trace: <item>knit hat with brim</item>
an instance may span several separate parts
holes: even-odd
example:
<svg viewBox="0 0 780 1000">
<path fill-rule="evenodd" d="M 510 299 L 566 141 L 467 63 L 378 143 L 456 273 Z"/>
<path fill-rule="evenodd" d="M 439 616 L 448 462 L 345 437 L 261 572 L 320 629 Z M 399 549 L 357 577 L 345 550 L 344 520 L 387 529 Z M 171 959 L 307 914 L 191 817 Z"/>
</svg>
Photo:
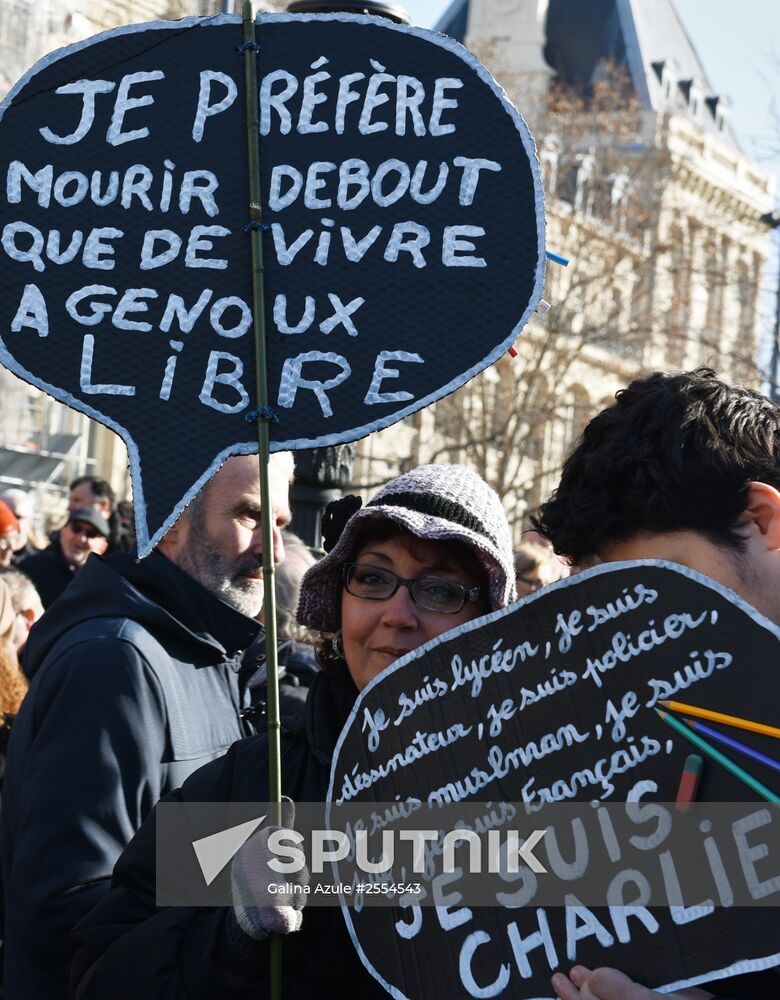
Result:
<svg viewBox="0 0 780 1000">
<path fill-rule="evenodd" d="M 388 482 L 364 508 L 359 498 L 351 496 L 328 505 L 323 520 L 324 545 L 328 554 L 308 570 L 302 580 L 296 619 L 305 626 L 326 632 L 334 632 L 339 628 L 342 586 L 342 567 L 354 556 L 356 540 L 363 534 L 369 522 L 388 520 L 416 536 L 427 541 L 456 541 L 469 545 L 487 574 L 490 611 L 507 605 L 515 596 L 512 548 L 508 523 L 499 497 L 477 474 L 460 465 L 425 465 Z"/>
</svg>

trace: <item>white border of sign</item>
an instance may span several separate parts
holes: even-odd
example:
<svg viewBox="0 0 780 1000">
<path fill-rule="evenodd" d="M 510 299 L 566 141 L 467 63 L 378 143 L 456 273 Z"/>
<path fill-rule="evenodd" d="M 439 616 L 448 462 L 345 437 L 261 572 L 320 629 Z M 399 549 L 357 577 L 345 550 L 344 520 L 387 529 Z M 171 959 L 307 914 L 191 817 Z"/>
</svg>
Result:
<svg viewBox="0 0 780 1000">
<path fill-rule="evenodd" d="M 567 588 L 586 580 L 616 571 L 645 566 L 667 569 L 705 586 L 731 602 L 780 641 L 780 629 L 736 593 L 690 568 L 663 560 L 645 559 L 602 564 L 564 579 L 528 596 L 508 607 L 466 623 L 433 639 L 397 660 L 373 679 L 360 693 L 340 735 L 334 751 L 327 800 L 328 805 L 332 802 L 338 757 L 348 732 L 361 711 L 364 699 L 373 688 L 392 674 L 425 655 L 429 651 L 457 636 L 465 635 L 510 614 L 520 605 L 530 604 L 539 599 L 546 599 L 552 591 Z M 687 979 L 678 980 L 654 989 L 663 993 L 694 986 L 741 974 L 766 970 L 780 964 L 780 951 L 774 954 L 756 959 L 738 961 L 729 966 Z M 357 937 L 349 904 L 342 902 L 341 908 L 350 937 L 363 965 L 395 1000 L 410 1000 L 400 990 L 387 982 L 373 967 Z M 525 1000 L 558 1000 L 552 992 L 544 996 L 523 998 Z"/>
<path fill-rule="evenodd" d="M 258 14 L 255 22 L 340 21 L 374 25 L 389 30 L 417 36 L 451 52 L 465 63 L 494 93 L 516 127 L 528 157 L 534 181 L 538 254 L 533 292 L 521 319 L 506 337 L 478 363 L 441 388 L 405 408 L 385 417 L 352 428 L 344 432 L 271 443 L 272 452 L 330 446 L 353 441 L 389 426 L 449 394 L 502 357 L 514 343 L 537 307 L 543 292 L 546 258 L 543 186 L 534 141 L 524 120 L 502 89 L 473 54 L 449 37 L 426 29 L 398 25 L 383 18 L 338 13 L 317 15 L 303 14 Z M 14 360 L 0 335 L 0 362 L 13 373 L 65 404 L 110 428 L 122 438 L 128 451 L 136 517 L 136 531 L 139 556 L 147 556 L 201 489 L 231 455 L 254 454 L 258 452 L 257 439 L 231 445 L 212 458 L 205 470 L 187 490 L 159 529 L 149 536 L 146 518 L 146 505 L 138 448 L 127 430 L 111 418 L 67 392 L 43 382 Z M 19 80 L 0 105 L 0 121 L 16 95 L 37 74 L 59 60 L 109 38 L 150 30 L 171 30 L 179 32 L 194 27 L 211 24 L 242 24 L 241 14 L 218 14 L 210 17 L 188 17 L 178 21 L 159 21 L 119 27 L 57 50 L 43 57 Z"/>
</svg>

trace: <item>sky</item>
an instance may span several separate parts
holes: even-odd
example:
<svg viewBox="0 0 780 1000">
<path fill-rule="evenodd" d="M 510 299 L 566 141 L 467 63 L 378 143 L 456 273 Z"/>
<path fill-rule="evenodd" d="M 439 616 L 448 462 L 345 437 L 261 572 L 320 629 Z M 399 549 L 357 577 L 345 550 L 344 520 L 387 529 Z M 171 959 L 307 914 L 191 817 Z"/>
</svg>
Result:
<svg viewBox="0 0 780 1000">
<path fill-rule="evenodd" d="M 780 6 L 776 0 L 676 0 L 677 8 L 715 89 L 728 95 L 732 101 L 731 117 L 745 153 L 775 173 L 780 199 L 780 116 L 775 119 L 773 111 L 780 113 Z"/>
</svg>

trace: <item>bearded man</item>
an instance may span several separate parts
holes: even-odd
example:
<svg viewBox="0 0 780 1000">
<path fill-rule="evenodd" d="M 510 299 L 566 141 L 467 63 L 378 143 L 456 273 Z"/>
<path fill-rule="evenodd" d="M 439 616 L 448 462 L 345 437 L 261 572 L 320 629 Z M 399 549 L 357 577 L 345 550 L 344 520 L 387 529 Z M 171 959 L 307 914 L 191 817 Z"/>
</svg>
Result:
<svg viewBox="0 0 780 1000">
<path fill-rule="evenodd" d="M 109 887 L 114 862 L 159 798 L 178 787 L 191 772 L 222 753 L 236 740 L 251 733 L 249 684 L 263 658 L 263 630 L 256 620 L 263 603 L 260 472 L 256 455 L 231 457 L 158 544 L 158 550 L 140 563 L 125 553 L 104 560 L 92 555 L 62 596 L 31 631 L 25 664 L 32 683 L 14 726 L 5 775 L 2 816 L 2 854 L 6 910 L 5 943 L 6 995 L 31 1000 L 64 1000 L 68 991 L 68 933 Z M 282 452 L 271 457 L 269 470 L 275 562 L 284 559 L 281 531 L 290 520 L 288 489 L 293 471 L 292 455 Z"/>
</svg>

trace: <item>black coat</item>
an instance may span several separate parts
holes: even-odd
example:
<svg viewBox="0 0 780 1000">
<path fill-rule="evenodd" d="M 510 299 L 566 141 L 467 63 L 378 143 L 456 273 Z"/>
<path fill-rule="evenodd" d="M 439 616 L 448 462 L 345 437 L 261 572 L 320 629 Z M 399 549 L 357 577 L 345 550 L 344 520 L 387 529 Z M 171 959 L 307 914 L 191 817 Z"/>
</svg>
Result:
<svg viewBox="0 0 780 1000">
<path fill-rule="evenodd" d="M 269 995 L 268 942 L 248 942 L 247 951 L 237 951 L 225 930 L 229 909 L 155 908 L 155 814 L 146 821 L 119 860 L 114 872 L 111 890 L 71 935 L 75 954 L 72 983 L 77 1000 L 266 1000 Z M 284 1000 L 372 1000 L 388 996 L 360 963 L 338 908 L 314 907 L 304 909 L 302 929 L 283 938 Z M 282 738 L 282 788 L 293 800 L 314 802 L 325 801 L 332 753 L 355 690 L 345 691 L 320 674 L 311 685 L 304 720 L 284 719 Z M 224 757 L 194 773 L 168 801 L 267 801 L 267 738 L 263 735 L 237 742 Z"/>
<path fill-rule="evenodd" d="M 76 575 L 77 570 L 67 562 L 62 552 L 59 537 L 55 537 L 45 549 L 26 556 L 18 562 L 18 569 L 26 574 L 31 579 L 37 590 L 44 608 L 48 608 L 63 592 Z"/>
<path fill-rule="evenodd" d="M 160 798 L 176 788 L 198 767 L 221 754 L 236 740 L 254 731 L 243 717 L 249 706 L 248 682 L 264 652 L 259 624 L 220 601 L 162 555 L 154 554 L 139 564 L 124 554 L 109 563 L 93 555 L 68 588 L 31 630 L 25 663 L 32 682 L 13 727 L 6 768 L 2 815 L 2 845 L 6 908 L 6 991 L 13 1000 L 56 1000 L 67 995 L 69 957 L 67 934 L 107 890 L 116 859 Z"/>
</svg>

